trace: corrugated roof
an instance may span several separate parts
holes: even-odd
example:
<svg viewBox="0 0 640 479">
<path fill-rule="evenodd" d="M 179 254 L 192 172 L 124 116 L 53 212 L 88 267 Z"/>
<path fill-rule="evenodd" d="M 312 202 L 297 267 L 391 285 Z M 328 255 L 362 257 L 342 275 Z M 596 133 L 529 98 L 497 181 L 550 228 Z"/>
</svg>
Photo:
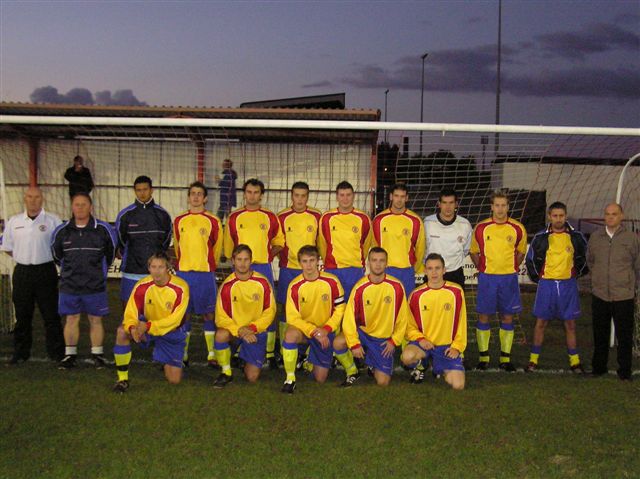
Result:
<svg viewBox="0 0 640 479">
<path fill-rule="evenodd" d="M 315 120 L 340 121 L 380 121 L 380 110 L 307 109 L 287 108 L 228 108 L 153 106 L 117 106 L 10 103 L 2 102 L 0 106 L 0 114 L 7 115 L 62 116 L 160 118 L 243 119 Z M 376 143 L 378 131 L 319 130 L 299 129 L 195 128 L 81 126 L 61 125 L 16 125 L 0 124 L 0 137 L 31 137 L 44 138 L 59 137 L 72 138 L 76 136 L 93 137 L 126 136 L 144 138 L 197 138 L 201 139 L 216 138 L 233 138 L 243 141 L 306 142 Z"/>
</svg>

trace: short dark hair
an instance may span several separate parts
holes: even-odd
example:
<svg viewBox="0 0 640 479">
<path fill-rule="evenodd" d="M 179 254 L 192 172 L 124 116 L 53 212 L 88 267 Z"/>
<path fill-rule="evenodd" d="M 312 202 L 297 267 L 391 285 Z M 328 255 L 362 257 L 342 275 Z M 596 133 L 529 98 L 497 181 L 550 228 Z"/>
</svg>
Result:
<svg viewBox="0 0 640 479">
<path fill-rule="evenodd" d="M 302 181 L 297 181 L 292 185 L 291 190 L 292 194 L 293 192 L 293 190 L 296 189 L 305 189 L 308 193 L 310 189 L 308 184 L 306 182 Z"/>
<path fill-rule="evenodd" d="M 235 246 L 232 252 L 232 258 L 233 258 L 243 251 L 248 253 L 251 259 L 252 257 L 252 251 L 250 247 L 248 245 L 244 244 L 237 244 L 239 245 Z"/>
<path fill-rule="evenodd" d="M 443 267 L 445 267 L 445 261 L 442 255 L 441 255 L 437 253 L 430 253 L 425 259 L 425 265 L 427 261 L 434 260 L 439 260 L 442 264 Z"/>
<path fill-rule="evenodd" d="M 252 186 L 256 186 L 260 188 L 261 194 L 264 194 L 265 189 L 265 185 L 262 181 L 255 178 L 252 178 L 245 181 L 242 188 L 243 192 L 245 191 L 247 186 L 251 185 Z"/>
<path fill-rule="evenodd" d="M 147 262 L 147 266 L 150 266 L 151 262 L 156 259 L 163 260 L 167 263 L 167 268 L 171 269 L 171 261 L 167 253 L 163 251 L 157 251 L 149 257 Z"/>
<path fill-rule="evenodd" d="M 311 256 L 315 256 L 317 259 L 320 256 L 319 251 L 317 247 L 313 245 L 303 245 L 299 250 L 297 254 L 297 257 L 299 261 L 303 255 Z"/>
<path fill-rule="evenodd" d="M 189 185 L 188 190 L 188 194 L 190 194 L 192 188 L 198 188 L 202 189 L 204 193 L 204 197 L 208 197 L 208 191 L 206 186 L 202 182 L 198 181 L 194 181 Z"/>
<path fill-rule="evenodd" d="M 371 248 L 368 253 L 367 258 L 370 258 L 371 254 L 376 253 L 381 253 L 385 255 L 388 259 L 388 254 L 386 250 L 384 248 L 377 246 L 375 246 Z"/>
<path fill-rule="evenodd" d="M 408 194 L 408 188 L 406 184 L 401 182 L 399 182 L 394 184 L 388 189 L 389 193 L 392 194 L 397 190 L 399 190 L 403 191 Z"/>
<path fill-rule="evenodd" d="M 151 188 L 153 187 L 151 178 L 145 175 L 141 175 L 136 178 L 133 185 L 135 189 L 135 185 L 147 183 Z"/>
<path fill-rule="evenodd" d="M 554 209 L 562 209 L 565 213 L 566 215 L 567 211 L 567 205 L 559 201 L 555 201 L 557 202 L 553 202 L 548 208 L 548 213 L 552 213 L 550 212 Z"/>
<path fill-rule="evenodd" d="M 440 192 L 439 197 L 439 202 L 440 200 L 441 202 L 444 197 L 454 196 L 456 203 L 458 200 L 458 195 L 456 191 L 454 189 L 450 188 L 443 188 Z"/>
<path fill-rule="evenodd" d="M 349 190 L 354 191 L 352 184 L 345 180 L 339 183 L 336 188 L 336 192 L 337 194 L 338 190 L 351 189 Z"/>
<path fill-rule="evenodd" d="M 501 198 L 506 199 L 508 205 L 509 203 L 509 199 L 506 191 L 502 190 L 496 190 L 491 193 L 490 198 L 490 203 L 493 204 L 495 200 L 496 199 Z"/>
<path fill-rule="evenodd" d="M 87 198 L 90 204 L 92 205 L 93 203 L 92 199 L 88 192 L 81 191 L 73 194 L 72 198 L 71 196 L 71 201 L 73 204 L 73 200 L 77 197 L 83 197 Z"/>
<path fill-rule="evenodd" d="M 80 155 L 76 155 L 73 160 L 74 162 L 79 161 L 84 161 L 84 158 Z"/>
</svg>

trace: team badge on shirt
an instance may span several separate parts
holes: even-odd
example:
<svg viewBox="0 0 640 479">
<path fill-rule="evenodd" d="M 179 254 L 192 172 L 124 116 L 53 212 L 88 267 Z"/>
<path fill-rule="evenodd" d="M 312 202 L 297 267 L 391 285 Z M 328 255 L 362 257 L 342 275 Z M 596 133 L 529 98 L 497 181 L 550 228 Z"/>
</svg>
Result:
<svg viewBox="0 0 640 479">
<path fill-rule="evenodd" d="M 385 296 L 384 298 L 384 302 L 388 304 L 390 304 L 392 302 L 392 298 L 389 296 Z"/>
<path fill-rule="evenodd" d="M 352 227 L 352 232 L 356 234 L 359 232 L 359 228 L 357 226 L 353 226 L 355 227 Z"/>
<path fill-rule="evenodd" d="M 459 236 L 458 235 L 457 240 L 459 243 L 463 243 L 464 241 L 464 240 L 463 236 Z"/>
<path fill-rule="evenodd" d="M 39 228 L 40 231 L 43 232 L 47 230 L 47 226 L 43 224 L 44 225 L 40 225 Z"/>
<path fill-rule="evenodd" d="M 313 226 L 309 225 L 308 225 L 306 229 L 307 229 L 307 232 L 311 232 L 310 233 L 314 231 Z"/>
<path fill-rule="evenodd" d="M 408 232 L 410 231 L 406 228 L 402 230 L 402 234 L 405 236 L 408 236 L 410 232 Z"/>
<path fill-rule="evenodd" d="M 263 223 L 260 224 L 260 228 L 261 230 L 265 230 L 267 229 L 267 225 Z"/>
<path fill-rule="evenodd" d="M 513 241 L 513 237 L 510 235 L 509 234 L 506 238 L 507 242 L 512 243 Z"/>
<path fill-rule="evenodd" d="M 260 295 L 258 293 L 254 293 L 252 296 L 253 301 L 259 301 L 260 299 Z"/>
<path fill-rule="evenodd" d="M 329 301 L 329 295 L 327 294 L 323 294 L 321 297 L 322 301 L 325 302 Z"/>
<path fill-rule="evenodd" d="M 444 306 L 444 310 L 446 311 L 450 311 L 452 307 L 450 303 L 445 303 Z"/>
<path fill-rule="evenodd" d="M 199 233 L 203 236 L 205 236 L 207 232 L 206 232 L 205 228 L 200 228 Z"/>
<path fill-rule="evenodd" d="M 171 310 L 173 306 L 171 302 L 167 301 L 165 305 L 166 309 L 170 311 Z"/>
</svg>

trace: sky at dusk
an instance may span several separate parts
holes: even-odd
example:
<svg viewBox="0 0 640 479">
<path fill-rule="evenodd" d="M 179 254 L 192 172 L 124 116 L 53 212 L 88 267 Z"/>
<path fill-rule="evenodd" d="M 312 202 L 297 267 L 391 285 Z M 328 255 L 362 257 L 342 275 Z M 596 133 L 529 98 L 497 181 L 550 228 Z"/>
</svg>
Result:
<svg viewBox="0 0 640 479">
<path fill-rule="evenodd" d="M 345 92 L 348 108 L 384 108 L 384 92 L 388 87 L 388 121 L 420 121 L 421 55 L 428 51 L 425 68 L 424 121 L 432 122 L 494 123 L 498 18 L 498 1 L 347 2 L 149 2 L 49 2 L 0 0 L 0 100 L 5 101 L 41 101 L 114 103 L 185 106 L 238 106 L 241 102 Z M 504 0 L 502 11 L 502 82 L 501 123 L 525 124 L 640 127 L 640 1 L 578 1 Z"/>
</svg>

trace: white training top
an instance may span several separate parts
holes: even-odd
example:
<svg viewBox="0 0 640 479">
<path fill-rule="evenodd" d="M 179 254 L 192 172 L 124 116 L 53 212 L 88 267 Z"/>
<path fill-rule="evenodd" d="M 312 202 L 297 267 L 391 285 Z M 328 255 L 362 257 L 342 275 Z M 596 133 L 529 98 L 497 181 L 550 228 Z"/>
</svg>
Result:
<svg viewBox="0 0 640 479">
<path fill-rule="evenodd" d="M 433 214 L 425 218 L 424 222 L 426 243 L 426 255 L 433 253 L 438 253 L 444 257 L 446 271 L 453 271 L 462 267 L 464 263 L 465 258 L 469 252 L 472 234 L 472 227 L 468 220 L 463 217 L 457 215 L 451 223 L 442 223 L 437 214 Z"/>
<path fill-rule="evenodd" d="M 5 226 L 0 250 L 11 252 L 16 263 L 23 265 L 37 265 L 53 261 L 50 243 L 53 232 L 62 222 L 58 216 L 45 212 L 43 208 L 35 219 L 31 220 L 25 212 L 11 217 Z"/>
</svg>

